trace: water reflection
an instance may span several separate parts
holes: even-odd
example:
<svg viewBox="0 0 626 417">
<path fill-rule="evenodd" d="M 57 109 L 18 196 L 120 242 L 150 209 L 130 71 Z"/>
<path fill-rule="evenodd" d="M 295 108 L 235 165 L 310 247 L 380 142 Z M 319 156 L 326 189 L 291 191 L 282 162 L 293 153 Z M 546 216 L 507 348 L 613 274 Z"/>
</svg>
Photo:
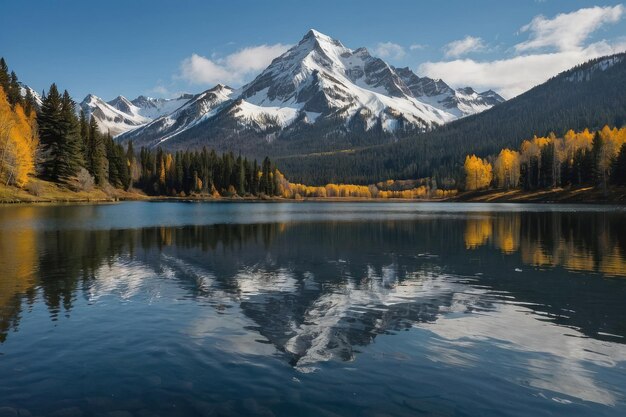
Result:
<svg viewBox="0 0 626 417">
<path fill-rule="evenodd" d="M 450 216 L 432 214 L 418 219 L 389 221 L 232 224 L 107 230 L 12 228 L 0 233 L 0 270 L 7 272 L 0 281 L 0 348 L 19 328 L 24 312 L 43 302 L 51 322 L 86 313 L 91 304 L 139 300 L 144 306 L 165 298 L 175 306 L 185 302 L 201 308 L 183 324 L 185 336 L 202 346 L 203 340 L 219 340 L 211 347 L 228 354 L 278 356 L 286 363 L 303 373 L 320 369 L 325 363 L 359 361 L 359 354 L 381 335 L 394 335 L 416 329 L 426 334 L 415 340 L 427 360 L 460 368 L 490 368 L 495 355 L 514 354 L 499 361 L 497 366 L 516 367 L 516 372 L 504 373 L 512 384 L 559 393 L 554 401 L 569 401 L 573 398 L 614 406 L 624 399 L 618 389 L 597 379 L 597 369 L 613 369 L 626 361 L 626 281 L 607 277 L 626 277 L 626 222 L 622 213 L 489 212 Z M 26 209 L 21 216 L 34 215 Z"/>
<path fill-rule="evenodd" d="M 474 215 L 467 219 L 464 237 L 466 248 L 473 249 L 489 244 L 506 254 L 521 253 L 523 263 L 534 266 L 558 266 L 577 271 L 599 272 L 607 276 L 626 276 L 626 236 L 623 232 L 626 228 L 626 216 L 618 213 L 602 213 L 591 215 L 587 213 L 542 213 L 530 212 L 525 214 L 519 213 L 506 213 Z"/>
</svg>

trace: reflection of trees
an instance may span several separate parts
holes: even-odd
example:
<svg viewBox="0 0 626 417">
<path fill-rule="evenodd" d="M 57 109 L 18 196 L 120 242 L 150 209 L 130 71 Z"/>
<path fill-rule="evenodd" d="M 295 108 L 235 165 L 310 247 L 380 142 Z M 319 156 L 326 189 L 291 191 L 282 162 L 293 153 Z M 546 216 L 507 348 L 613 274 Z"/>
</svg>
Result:
<svg viewBox="0 0 626 417">
<path fill-rule="evenodd" d="M 504 253 L 511 254 L 519 251 L 523 262 L 533 266 L 562 266 L 568 269 L 581 271 L 600 272 L 609 275 L 626 276 L 626 239 L 620 231 L 625 230 L 626 222 L 620 213 L 603 212 L 594 214 L 584 213 L 563 213 L 530 212 L 526 213 L 504 213 L 488 214 L 467 218 L 464 239 L 466 248 L 473 250 L 490 242 Z"/>
<path fill-rule="evenodd" d="M 35 282 L 34 278 L 37 261 L 35 231 L 23 230 L 21 231 L 5 231 L 0 234 L 0 270 L 3 276 L 0 280 L 0 343 L 5 340 L 6 334 L 11 327 L 16 327 L 22 307 L 23 295 L 31 301 L 34 294 Z"/>
<path fill-rule="evenodd" d="M 429 217 L 413 221 L 339 222 L 280 224 L 246 224 L 175 227 L 156 227 L 126 230 L 68 230 L 31 232 L 18 239 L 4 232 L 0 238 L 0 264 L 13 271 L 14 282 L 3 281 L 0 302 L 3 314 L 0 335 L 17 324 L 22 298 L 40 296 L 54 320 L 62 310 L 70 311 L 77 296 L 93 297 L 114 287 L 111 283 L 124 279 L 126 262 L 134 262 L 152 273 L 132 282 L 133 291 L 141 288 L 141 279 L 156 279 L 165 271 L 171 271 L 176 283 L 193 298 L 220 309 L 226 304 L 235 304 L 252 321 L 259 334 L 289 356 L 294 364 L 304 366 L 325 358 L 352 359 L 356 347 L 369 344 L 379 334 L 411 327 L 414 323 L 433 321 L 466 291 L 447 277 L 473 275 L 480 271 L 479 284 L 507 292 L 518 300 L 537 304 L 544 311 L 558 316 L 563 288 L 568 290 L 567 306 L 575 313 L 554 320 L 559 323 L 579 327 L 585 334 L 596 335 L 598 329 L 609 329 L 616 334 L 626 333 L 612 314 L 613 304 L 601 305 L 587 298 L 590 289 L 601 294 L 609 284 L 594 277 L 574 280 L 563 271 L 554 271 L 549 275 L 530 269 L 522 275 L 510 275 L 512 261 L 538 265 L 561 265 L 570 269 L 608 271 L 624 275 L 624 237 L 618 233 L 624 225 L 620 216 L 608 214 L 498 213 L 465 217 Z M 492 308 L 492 299 L 471 294 L 464 302 L 468 311 Z M 624 292 L 619 290 L 607 295 L 607 300 L 621 297 Z M 468 248 L 479 264 L 468 263 Z M 29 278 L 21 285 L 20 276 Z M 4 250 L 8 241 L 12 249 Z"/>
</svg>

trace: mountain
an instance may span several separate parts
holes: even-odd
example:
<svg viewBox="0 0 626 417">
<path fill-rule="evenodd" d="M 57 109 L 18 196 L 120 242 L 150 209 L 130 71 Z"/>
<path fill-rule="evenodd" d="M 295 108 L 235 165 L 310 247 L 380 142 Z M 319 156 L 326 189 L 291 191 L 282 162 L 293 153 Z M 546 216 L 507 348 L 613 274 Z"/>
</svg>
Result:
<svg viewBox="0 0 626 417">
<path fill-rule="evenodd" d="M 131 101 L 132 104 L 140 109 L 140 114 L 145 117 L 152 119 L 154 119 L 171 113 L 180 107 L 192 98 L 193 98 L 193 94 L 183 94 L 178 97 L 170 99 L 146 97 L 142 95 Z"/>
<path fill-rule="evenodd" d="M 442 81 L 419 77 L 407 68 L 397 69 L 378 58 L 374 57 L 364 48 L 353 50 L 343 46 L 340 42 L 311 29 L 299 43 L 277 58 L 250 83 L 237 90 L 218 86 L 197 96 L 209 95 L 199 109 L 181 112 L 177 110 L 146 125 L 121 136 L 121 140 L 132 140 L 139 146 L 152 146 L 159 144 L 172 148 L 184 148 L 208 145 L 220 150 L 234 150 L 244 148 L 247 152 L 258 153 L 289 153 L 292 147 L 296 151 L 333 149 L 354 143 L 354 137 L 376 143 L 412 132 L 423 132 L 461 117 L 487 109 L 504 100 L 494 92 L 476 93 L 470 88 L 454 90 Z"/>
<path fill-rule="evenodd" d="M 22 97 L 26 97 L 27 91 L 31 91 L 30 92 L 34 99 L 35 103 L 40 108 L 43 102 L 41 95 L 36 91 L 29 86 L 25 84 L 20 82 L 20 93 Z"/>
<path fill-rule="evenodd" d="M 122 136 L 124 139 L 137 141 L 137 143 L 143 146 L 155 146 L 201 123 L 215 114 L 217 110 L 220 110 L 224 104 L 228 102 L 233 92 L 231 88 L 223 85 L 219 85 L 211 89 L 203 92 L 194 96 L 183 105 L 169 114 L 160 117 L 143 127 Z"/>
<path fill-rule="evenodd" d="M 435 107 L 453 114 L 457 117 L 462 117 L 481 112 L 490 108 L 504 101 L 504 99 L 492 90 L 481 93 L 477 93 L 470 87 L 454 90 L 441 80 L 437 80 L 426 77 L 420 78 L 407 67 L 403 68 L 395 68 L 395 71 L 409 89 L 414 97 L 421 101 L 429 104 Z"/>
<path fill-rule="evenodd" d="M 285 157 L 277 161 L 283 172 L 294 182 L 321 183 L 342 181 L 352 183 L 370 183 L 389 178 L 417 178 L 435 175 L 441 179 L 458 173 L 467 154 L 475 154 L 483 157 L 495 154 L 504 148 L 517 149 L 523 140 L 531 138 L 535 135 L 546 135 L 551 131 L 562 136 L 567 130 L 600 129 L 605 125 L 620 127 L 626 125 L 626 96 L 623 91 L 626 84 L 626 52 L 592 60 L 562 73 L 523 94 L 479 114 L 460 119 L 429 132 L 400 139 L 396 143 L 365 147 L 349 152 L 339 152 L 332 154 Z M 438 86 L 432 86 L 431 97 L 437 97 Z"/>
<path fill-rule="evenodd" d="M 102 133 L 109 133 L 113 136 L 135 129 L 148 123 L 154 119 L 170 113 L 174 111 L 194 96 L 188 94 L 184 94 L 177 98 L 171 99 L 153 98 L 141 96 L 131 101 L 123 96 L 119 96 L 112 100 L 107 102 L 92 94 L 88 94 L 78 107 L 78 110 L 83 110 L 87 116 L 91 115 L 95 118 Z"/>
<path fill-rule="evenodd" d="M 102 133 L 110 133 L 113 137 L 126 131 L 131 130 L 150 122 L 150 119 L 143 116 L 139 113 L 139 108 L 135 106 L 124 97 L 120 96 L 110 102 L 107 102 L 91 93 L 79 104 L 79 109 L 83 111 L 87 117 L 94 117 Z"/>
</svg>

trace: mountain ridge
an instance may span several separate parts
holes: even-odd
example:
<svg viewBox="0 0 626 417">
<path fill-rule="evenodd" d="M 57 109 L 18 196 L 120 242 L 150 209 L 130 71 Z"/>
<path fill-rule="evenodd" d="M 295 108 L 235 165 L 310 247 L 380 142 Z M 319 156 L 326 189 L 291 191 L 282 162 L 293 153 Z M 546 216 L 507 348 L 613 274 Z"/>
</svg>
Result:
<svg viewBox="0 0 626 417">
<path fill-rule="evenodd" d="M 605 125 L 622 128 L 626 123 L 626 97 L 623 93 L 623 88 L 626 84 L 626 52 L 590 60 L 561 73 L 520 95 L 481 113 L 453 121 L 432 131 L 403 138 L 392 144 L 365 146 L 345 152 L 320 155 L 311 154 L 279 157 L 278 161 L 283 172 L 293 181 L 320 184 L 341 181 L 360 184 L 371 183 L 391 178 L 395 179 L 429 177 L 433 176 L 443 182 L 456 180 L 446 176 L 454 172 L 459 173 L 466 155 L 473 154 L 483 157 L 496 154 L 503 148 L 517 149 L 523 140 L 530 139 L 535 135 L 546 136 L 552 131 L 560 136 L 570 129 L 578 131 L 585 129 L 599 130 Z"/>
<path fill-rule="evenodd" d="M 120 135 L 121 141 L 132 140 L 139 146 L 165 146 L 173 148 L 186 148 L 208 145 L 224 151 L 234 143 L 241 147 L 263 148 L 264 144 L 289 141 L 293 137 L 329 137 L 324 146 L 337 148 L 330 138 L 337 137 L 340 142 L 350 135 L 362 133 L 376 138 L 400 136 L 412 131 L 426 131 L 461 117 L 482 111 L 504 100 L 493 92 L 477 93 L 466 88 L 454 90 L 442 81 L 419 77 L 407 68 L 397 69 L 378 58 L 371 56 L 366 48 L 348 49 L 341 42 L 311 29 L 299 43 L 271 62 L 269 66 L 249 83 L 231 93 L 209 117 L 199 108 L 196 112 L 202 120 L 180 119 L 175 120 L 174 113 L 161 116 L 144 125 Z M 411 79 L 421 100 L 415 96 L 398 72 Z M 317 145 L 300 140 L 300 145 L 306 149 Z"/>
</svg>

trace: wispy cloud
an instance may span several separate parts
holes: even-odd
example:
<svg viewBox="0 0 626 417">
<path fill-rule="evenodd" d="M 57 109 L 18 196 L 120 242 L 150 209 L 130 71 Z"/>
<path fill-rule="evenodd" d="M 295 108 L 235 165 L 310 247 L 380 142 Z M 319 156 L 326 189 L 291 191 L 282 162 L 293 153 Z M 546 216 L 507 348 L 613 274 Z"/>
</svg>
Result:
<svg viewBox="0 0 626 417">
<path fill-rule="evenodd" d="M 528 38 L 513 46 L 513 57 L 489 61 L 478 61 L 471 59 L 457 59 L 449 61 L 427 62 L 419 66 L 418 72 L 431 77 L 441 78 L 455 86 L 471 85 L 481 89 L 493 88 L 508 98 L 518 95 L 564 70 L 593 58 L 626 50 L 626 42 L 625 38 L 589 42 L 590 36 L 605 25 L 618 23 L 624 15 L 624 7 L 620 5 L 612 7 L 597 7 L 581 9 L 570 13 L 560 14 L 551 19 L 539 15 L 520 29 L 520 34 L 528 34 Z"/>
<path fill-rule="evenodd" d="M 409 46 L 409 49 L 412 51 L 425 49 L 428 46 L 424 44 L 413 44 Z"/>
<path fill-rule="evenodd" d="M 272 60 L 289 49 L 290 45 L 278 44 L 272 45 L 264 45 L 247 47 L 222 58 L 207 58 L 194 53 L 189 57 L 183 60 L 180 65 L 180 72 L 177 77 L 186 81 L 192 84 L 209 85 L 220 83 L 225 83 L 234 85 L 238 85 L 244 82 L 252 75 L 262 70 L 270 64 Z"/>
<path fill-rule="evenodd" d="M 560 51 L 568 51 L 580 49 L 583 42 L 594 32 L 606 24 L 612 24 L 618 22 L 624 14 L 624 8 L 621 4 L 613 7 L 600 7 L 584 8 L 574 12 L 560 14 L 551 20 L 541 15 L 534 18 L 531 22 L 520 29 L 520 33 L 530 33 L 529 39 L 516 45 L 515 49 L 519 52 L 538 50 L 544 48 L 555 48 Z"/>
<path fill-rule="evenodd" d="M 486 46 L 484 42 L 481 38 L 467 35 L 465 38 L 451 42 L 444 46 L 445 55 L 448 57 L 459 57 L 467 54 L 471 52 L 475 52 L 485 50 Z"/>
<path fill-rule="evenodd" d="M 398 44 L 391 42 L 382 42 L 377 44 L 373 51 L 375 55 L 381 58 L 402 59 L 406 54 L 404 47 Z"/>
</svg>

